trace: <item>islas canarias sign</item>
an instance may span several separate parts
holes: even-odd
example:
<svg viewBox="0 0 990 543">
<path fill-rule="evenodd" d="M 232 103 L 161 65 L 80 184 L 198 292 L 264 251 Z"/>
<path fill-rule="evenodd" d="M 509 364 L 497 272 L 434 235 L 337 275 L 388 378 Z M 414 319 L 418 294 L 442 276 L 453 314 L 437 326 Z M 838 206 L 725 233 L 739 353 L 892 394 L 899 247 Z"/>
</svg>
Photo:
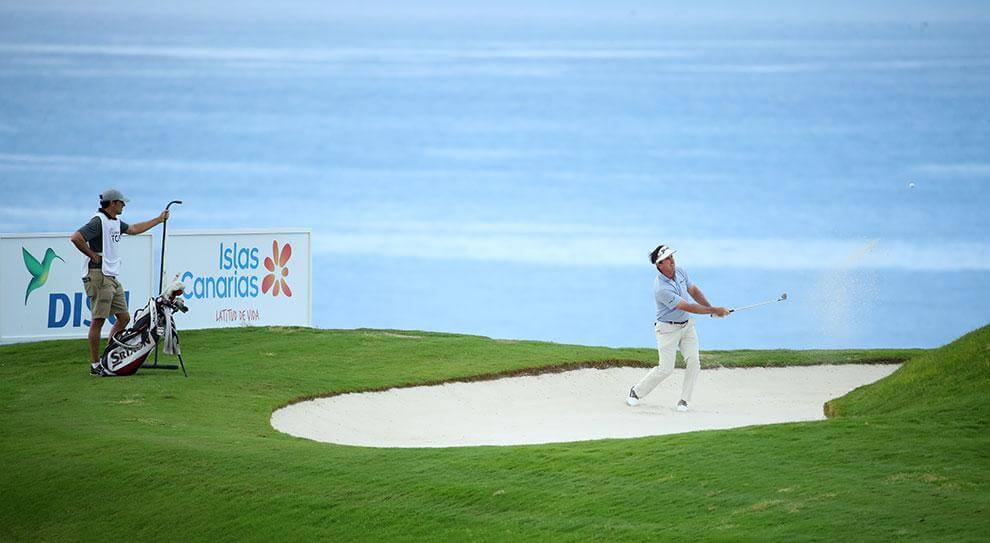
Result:
<svg viewBox="0 0 990 543">
<path fill-rule="evenodd" d="M 181 232 L 169 236 L 167 267 L 169 274 L 177 274 L 186 287 L 185 296 L 190 309 L 187 327 L 216 327 L 239 325 L 286 325 L 307 326 L 311 325 L 311 260 L 309 231 L 292 231 L 235 233 L 234 232 Z M 197 308 L 196 315 L 192 315 L 192 308 Z"/>
</svg>

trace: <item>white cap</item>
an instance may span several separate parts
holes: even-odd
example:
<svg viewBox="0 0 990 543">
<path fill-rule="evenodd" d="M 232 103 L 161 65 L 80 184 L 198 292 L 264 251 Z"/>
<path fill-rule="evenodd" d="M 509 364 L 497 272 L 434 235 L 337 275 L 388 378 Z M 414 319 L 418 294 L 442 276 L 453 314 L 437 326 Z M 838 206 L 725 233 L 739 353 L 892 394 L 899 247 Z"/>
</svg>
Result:
<svg viewBox="0 0 990 543">
<path fill-rule="evenodd" d="M 654 250 L 658 252 L 656 258 L 653 262 L 655 264 L 669 257 L 674 254 L 676 250 L 668 246 L 664 245 L 660 245 Z"/>
</svg>

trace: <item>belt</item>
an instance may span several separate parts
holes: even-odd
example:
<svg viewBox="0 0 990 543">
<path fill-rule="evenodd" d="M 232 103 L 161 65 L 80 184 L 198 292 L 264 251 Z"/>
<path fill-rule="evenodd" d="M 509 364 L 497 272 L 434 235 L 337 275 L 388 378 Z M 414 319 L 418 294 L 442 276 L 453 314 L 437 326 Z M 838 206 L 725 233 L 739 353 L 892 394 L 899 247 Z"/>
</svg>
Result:
<svg viewBox="0 0 990 543">
<path fill-rule="evenodd" d="M 660 322 L 668 324 L 678 325 L 682 325 L 687 323 L 688 321 L 686 320 L 684 321 L 677 322 L 675 321 L 658 321 Z"/>
</svg>

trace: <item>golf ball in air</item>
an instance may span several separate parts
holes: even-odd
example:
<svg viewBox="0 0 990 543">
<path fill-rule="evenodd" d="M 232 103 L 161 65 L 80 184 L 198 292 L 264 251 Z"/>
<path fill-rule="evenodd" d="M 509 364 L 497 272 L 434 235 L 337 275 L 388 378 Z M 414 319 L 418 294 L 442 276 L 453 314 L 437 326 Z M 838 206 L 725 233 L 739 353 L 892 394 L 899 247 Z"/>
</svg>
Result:
<svg viewBox="0 0 990 543">
<path fill-rule="evenodd" d="M 908 183 L 908 188 L 912 189 L 915 188 L 916 185 L 914 181 Z"/>
</svg>

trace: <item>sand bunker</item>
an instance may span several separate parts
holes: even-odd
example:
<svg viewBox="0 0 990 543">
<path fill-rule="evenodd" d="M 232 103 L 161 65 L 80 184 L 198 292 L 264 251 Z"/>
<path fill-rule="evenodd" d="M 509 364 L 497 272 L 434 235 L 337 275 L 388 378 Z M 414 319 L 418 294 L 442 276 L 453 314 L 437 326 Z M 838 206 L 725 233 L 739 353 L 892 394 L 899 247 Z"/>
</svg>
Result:
<svg viewBox="0 0 990 543">
<path fill-rule="evenodd" d="M 823 404 L 858 387 L 880 379 L 896 371 L 898 365 L 845 365 L 780 368 L 718 369 L 701 371 L 689 413 L 675 411 L 684 372 L 679 369 L 636 407 L 628 407 L 624 401 L 630 387 L 648 371 L 640 368 L 585 369 L 545 375 L 507 378 L 498 380 L 396 389 L 380 392 L 356 393 L 305 401 L 275 411 L 271 419 L 272 426 L 281 432 L 322 442 L 373 447 L 440 447 L 533 444 L 658 435 L 776 423 L 824 419 Z"/>
</svg>

